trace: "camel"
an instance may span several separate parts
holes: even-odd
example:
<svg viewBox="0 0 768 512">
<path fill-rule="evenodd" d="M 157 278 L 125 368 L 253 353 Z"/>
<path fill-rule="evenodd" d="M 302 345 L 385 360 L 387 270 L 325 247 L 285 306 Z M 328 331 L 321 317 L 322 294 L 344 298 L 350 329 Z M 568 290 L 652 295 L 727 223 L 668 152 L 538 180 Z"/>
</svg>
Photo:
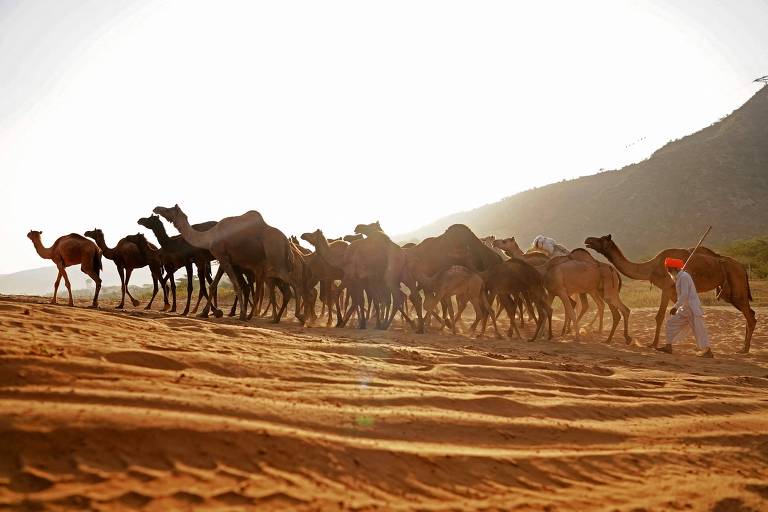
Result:
<svg viewBox="0 0 768 512">
<path fill-rule="evenodd" d="M 58 238 L 50 248 L 44 247 L 41 240 L 42 231 L 31 231 L 26 235 L 32 242 L 36 251 L 41 258 L 53 260 L 59 270 L 54 286 L 54 293 L 50 304 L 56 304 L 58 287 L 63 276 L 69 299 L 68 306 L 74 305 L 69 279 L 65 268 L 76 264 L 81 264 L 81 271 L 90 277 L 95 282 L 95 291 L 91 308 L 98 308 L 98 298 L 102 281 L 99 274 L 103 267 L 101 258 L 102 254 L 98 247 L 91 241 L 78 234 L 72 233 Z"/>
<path fill-rule="evenodd" d="M 170 278 L 171 284 L 172 299 L 171 312 L 177 312 L 176 298 L 175 271 L 183 267 L 187 270 L 187 300 L 182 315 L 188 315 L 190 308 L 191 296 L 193 291 L 192 264 L 196 265 L 198 271 L 199 291 L 193 314 L 197 312 L 202 296 L 207 298 L 206 281 L 211 282 L 210 269 L 210 263 L 213 258 L 209 251 L 193 247 L 179 235 L 169 237 L 163 224 L 158 215 L 151 215 L 147 217 L 138 219 L 138 224 L 152 231 L 160 244 L 161 248 L 161 256 L 166 272 L 166 276 Z M 194 228 L 202 231 L 214 226 L 216 222 L 208 222 L 200 224 L 195 224 Z"/>
<path fill-rule="evenodd" d="M 515 332 L 519 336 L 521 335 L 514 321 L 516 305 L 513 297 L 523 297 L 532 302 L 538 312 L 536 329 L 530 341 L 537 339 L 544 330 L 545 322 L 549 322 L 550 326 L 549 339 L 551 339 L 551 308 L 542 276 L 534 267 L 522 260 L 516 258 L 512 258 L 506 261 L 498 263 L 479 273 L 490 293 L 496 296 L 504 307 L 510 319 L 510 328 L 507 335 L 511 337 Z"/>
<path fill-rule="evenodd" d="M 151 268 L 160 266 L 164 267 L 161 251 L 147 241 L 143 234 L 138 234 L 134 235 L 128 235 L 123 239 L 133 244 L 138 248 L 142 256 L 148 263 Z M 145 308 L 147 310 L 151 309 L 152 304 L 158 292 L 158 288 L 155 284 L 151 299 Z M 165 294 L 165 282 L 169 276 L 167 273 L 162 280 L 162 286 Z M 168 309 L 167 297 L 163 311 Z M 175 292 L 175 283 L 172 281 L 171 285 Z"/>
<path fill-rule="evenodd" d="M 344 274 L 343 268 L 345 251 L 350 246 L 347 242 L 339 240 L 330 241 L 323 236 L 322 231 L 318 230 L 312 233 L 303 233 L 300 238 L 311 244 L 316 250 L 308 261 L 310 272 L 320 283 L 320 297 L 323 304 L 322 316 L 326 308 L 328 316 L 326 325 L 331 326 L 333 315 L 333 306 L 336 305 L 337 325 L 341 323 L 342 317 L 341 296 L 344 286 L 337 286 L 335 281 L 342 281 Z"/>
<path fill-rule="evenodd" d="M 141 303 L 131 295 L 128 286 L 132 271 L 149 265 L 153 282 L 153 298 L 158 290 L 158 283 L 164 283 L 161 262 L 151 262 L 146 259 L 135 244 L 123 238 L 113 248 L 107 247 L 103 232 L 98 228 L 84 233 L 85 236 L 94 240 L 105 257 L 114 262 L 121 280 L 121 302 L 115 309 L 123 309 L 126 293 L 135 308 Z M 164 305 L 169 307 L 165 285 L 163 284 Z M 153 249 L 158 250 L 154 245 L 149 244 Z"/>
<path fill-rule="evenodd" d="M 209 250 L 215 259 L 219 261 L 220 269 L 227 275 L 240 302 L 240 320 L 247 321 L 248 296 L 246 287 L 241 286 L 242 272 L 236 271 L 237 266 L 243 271 L 250 271 L 257 275 L 262 272 L 265 278 L 275 278 L 284 299 L 280 309 L 273 318 L 274 324 L 279 322 L 291 297 L 290 284 L 294 261 L 294 256 L 287 238 L 281 231 L 267 224 L 259 212 L 252 210 L 239 216 L 224 218 L 207 231 L 199 231 L 190 226 L 187 216 L 178 205 L 169 208 L 157 206 L 153 211 L 172 223 L 187 242 L 196 247 Z M 202 314 L 206 317 L 211 307 L 211 297 L 214 293 L 210 293 Z M 221 276 L 218 272 L 210 287 L 215 289 Z"/>
<path fill-rule="evenodd" d="M 633 341 L 628 332 L 629 310 L 621 300 L 619 294 L 621 283 L 618 273 L 611 265 L 597 261 L 584 249 L 574 249 L 568 256 L 558 256 L 551 259 L 546 266 L 545 285 L 550 295 L 550 305 L 554 297 L 559 297 L 564 305 L 567 319 L 571 320 L 577 341 L 579 337 L 579 323 L 580 317 L 575 314 L 570 296 L 577 294 L 589 294 L 598 305 L 599 313 L 602 317 L 603 300 L 608 303 L 612 316 L 612 327 L 606 343 L 611 341 L 618 324 L 619 317 L 623 317 L 624 323 L 624 335 L 627 345 Z"/>
<path fill-rule="evenodd" d="M 446 297 L 456 296 L 458 305 L 455 317 L 451 308 L 450 313 L 451 326 L 454 336 L 456 333 L 456 318 L 460 318 L 469 301 L 475 310 L 475 319 L 470 330 L 473 335 L 478 324 L 482 319 L 482 332 L 485 332 L 487 319 L 490 315 L 497 338 L 502 338 L 497 326 L 495 316 L 488 299 L 483 280 L 480 275 L 462 266 L 453 266 L 436 275 L 422 279 L 422 283 L 426 296 L 424 303 L 425 311 L 429 311 L 439 318 L 434 308 L 439 303 Z M 441 330 L 446 322 L 441 322 Z"/>
<path fill-rule="evenodd" d="M 520 248 L 516 241 L 515 236 L 503 239 L 497 239 L 493 241 L 494 246 L 504 251 L 508 256 L 522 259 L 535 267 L 544 276 L 547 271 L 547 263 L 553 258 L 545 252 L 540 250 L 530 250 L 524 253 Z M 604 304 L 601 296 L 593 296 L 597 307 L 596 314 L 588 325 L 591 328 L 597 320 L 598 326 L 597 332 L 601 333 L 603 330 L 603 320 Z M 589 304 L 586 293 L 579 294 L 580 306 L 578 316 L 579 322 L 589 309 Z M 570 327 L 570 319 L 566 314 L 566 320 L 563 326 L 561 337 L 568 331 Z M 555 245 L 563 250 L 559 249 L 556 251 L 561 254 L 564 249 L 567 253 L 559 255 L 566 255 L 570 254 L 563 246 Z M 576 302 L 571 297 L 571 306 L 575 308 Z"/>
<path fill-rule="evenodd" d="M 749 353 L 751 340 L 756 323 L 755 313 L 749 303 L 752 298 L 747 272 L 744 266 L 731 258 L 723 256 L 703 246 L 696 251 L 686 268 L 690 274 L 699 293 L 717 289 L 717 297 L 731 304 L 742 313 L 746 320 L 746 328 L 744 344 L 739 353 Z M 658 347 L 661 328 L 669 301 L 677 299 L 674 282 L 668 274 L 664 265 L 664 259 L 670 257 L 688 260 L 691 249 L 672 248 L 663 250 L 650 260 L 640 263 L 632 262 L 625 257 L 617 245 L 609 234 L 601 237 L 590 237 L 585 240 L 585 245 L 606 257 L 621 273 L 632 279 L 648 281 L 662 291 L 661 300 L 656 316 L 656 328 L 652 347 Z"/>
<path fill-rule="evenodd" d="M 396 244 L 382 231 L 379 222 L 371 224 L 360 224 L 355 228 L 355 232 L 364 234 L 366 238 L 353 242 L 346 254 L 344 270 L 344 281 L 351 293 L 352 303 L 346 312 L 343 320 L 344 324 L 354 311 L 358 311 L 358 318 L 362 318 L 360 327 L 365 328 L 365 316 L 363 294 L 364 289 L 378 306 L 377 311 L 377 328 L 387 329 L 398 311 L 410 324 L 410 320 L 404 308 L 405 296 L 400 287 L 401 283 L 407 287 L 410 293 L 410 298 L 415 307 L 418 321 L 416 333 L 424 333 L 424 325 L 422 311 L 422 301 L 416 285 L 416 281 L 406 265 L 406 251 Z M 391 301 L 392 307 L 388 314 L 385 312 L 381 323 L 381 308 L 386 308 Z"/>
</svg>

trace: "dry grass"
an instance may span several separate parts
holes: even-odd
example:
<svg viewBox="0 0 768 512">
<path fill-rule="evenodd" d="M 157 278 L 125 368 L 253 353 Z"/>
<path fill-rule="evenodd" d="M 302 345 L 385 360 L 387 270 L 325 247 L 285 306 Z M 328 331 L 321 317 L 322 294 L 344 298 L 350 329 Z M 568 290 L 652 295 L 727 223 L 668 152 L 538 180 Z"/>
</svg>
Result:
<svg viewBox="0 0 768 512">
<path fill-rule="evenodd" d="M 660 298 L 660 291 L 645 281 L 637 281 L 623 278 L 623 282 L 621 294 L 622 299 L 628 307 L 632 308 L 639 307 L 653 307 L 658 306 Z M 754 280 L 750 282 L 753 298 L 752 307 L 768 305 L 768 281 L 764 280 Z M 701 294 L 702 303 L 706 306 L 719 305 L 725 305 L 724 301 L 718 301 L 715 297 L 715 292 L 712 291 Z"/>
</svg>

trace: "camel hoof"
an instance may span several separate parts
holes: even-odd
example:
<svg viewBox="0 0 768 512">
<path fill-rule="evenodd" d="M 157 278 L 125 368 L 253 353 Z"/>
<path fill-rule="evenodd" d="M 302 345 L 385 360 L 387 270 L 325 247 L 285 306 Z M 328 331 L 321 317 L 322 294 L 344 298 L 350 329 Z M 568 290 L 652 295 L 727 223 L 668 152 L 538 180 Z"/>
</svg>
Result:
<svg viewBox="0 0 768 512">
<path fill-rule="evenodd" d="M 115 307 L 114 309 L 124 309 L 124 304 L 121 304 L 116 306 Z"/>
<path fill-rule="evenodd" d="M 140 305 L 140 301 L 139 301 L 135 299 L 134 300 L 133 298 L 132 303 L 134 307 L 138 307 Z"/>
<path fill-rule="evenodd" d="M 750 348 L 745 347 L 741 349 L 736 353 L 741 354 L 747 354 L 750 352 Z"/>
<path fill-rule="evenodd" d="M 658 347 L 658 343 L 656 342 L 653 343 L 648 345 L 647 344 L 647 348 L 656 349 Z"/>
<path fill-rule="evenodd" d="M 631 345 L 633 343 L 633 339 L 631 337 L 627 337 L 626 336 L 625 341 L 627 345 Z"/>
<path fill-rule="evenodd" d="M 87 309 L 97 309 L 99 308 L 98 304 L 94 304 L 87 306 Z"/>
<path fill-rule="evenodd" d="M 215 310 L 214 311 L 214 317 L 217 318 L 221 318 L 223 317 L 223 313 L 221 310 L 217 309 Z M 232 316 L 234 316 L 233 314 Z"/>
</svg>

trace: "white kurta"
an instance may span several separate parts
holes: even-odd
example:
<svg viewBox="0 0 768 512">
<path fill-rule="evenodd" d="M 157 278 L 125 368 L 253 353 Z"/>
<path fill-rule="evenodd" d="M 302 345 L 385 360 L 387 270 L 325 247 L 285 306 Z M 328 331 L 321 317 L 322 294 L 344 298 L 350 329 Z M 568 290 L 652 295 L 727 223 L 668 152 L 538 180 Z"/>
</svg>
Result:
<svg viewBox="0 0 768 512">
<path fill-rule="evenodd" d="M 666 335 L 667 343 L 674 343 L 683 339 L 693 330 L 697 345 L 702 351 L 710 346 L 707 330 L 703 320 L 703 312 L 697 292 L 691 276 L 686 271 L 681 271 L 676 276 L 675 283 L 678 299 L 674 306 L 677 310 L 676 315 L 668 317 L 666 328 Z"/>
</svg>

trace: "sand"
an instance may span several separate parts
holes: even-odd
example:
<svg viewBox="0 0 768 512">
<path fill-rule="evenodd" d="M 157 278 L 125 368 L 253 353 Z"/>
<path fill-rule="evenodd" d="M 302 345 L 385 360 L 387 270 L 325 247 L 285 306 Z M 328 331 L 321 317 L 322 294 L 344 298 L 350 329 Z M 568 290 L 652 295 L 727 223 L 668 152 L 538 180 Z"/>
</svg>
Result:
<svg viewBox="0 0 768 512">
<path fill-rule="evenodd" d="M 695 357 L 693 343 L 685 344 L 672 356 L 617 341 L 604 346 L 601 336 L 533 343 L 433 333 L 421 336 L 398 328 L 387 332 L 301 327 L 295 323 L 212 321 L 141 311 L 90 310 L 42 304 L 42 299 L 0 298 L 0 509 L 189 510 L 597 510 L 614 511 L 688 510 L 737 511 L 768 510 L 768 334 L 761 309 L 751 355 L 737 355 L 745 323 L 736 310 L 709 307 L 707 321 L 717 357 L 712 361 Z M 632 334 L 643 343 L 650 342 L 654 310 L 633 310 Z"/>
</svg>

